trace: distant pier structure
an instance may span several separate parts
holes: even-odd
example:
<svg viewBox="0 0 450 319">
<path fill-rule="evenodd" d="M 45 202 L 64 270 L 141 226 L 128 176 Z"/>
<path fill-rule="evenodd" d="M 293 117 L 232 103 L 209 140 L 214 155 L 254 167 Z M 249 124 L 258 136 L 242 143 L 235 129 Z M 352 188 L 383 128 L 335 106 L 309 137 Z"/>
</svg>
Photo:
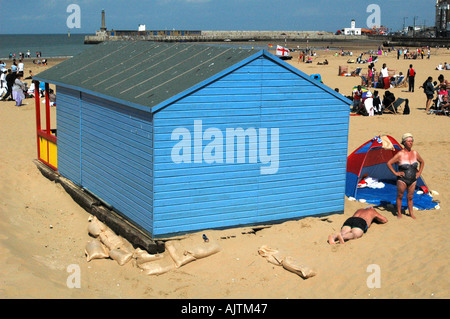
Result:
<svg viewBox="0 0 450 319">
<path fill-rule="evenodd" d="M 170 42 L 219 42 L 223 41 L 228 42 L 233 41 L 237 42 L 242 41 L 277 41 L 328 40 L 344 40 L 353 39 L 351 36 L 339 35 L 329 32 L 321 31 L 212 31 L 190 30 L 145 30 L 140 23 L 138 30 L 107 30 L 105 22 L 105 10 L 102 10 L 101 17 L 101 26 L 99 31 L 94 35 L 89 35 L 85 36 L 84 44 L 96 44 L 106 41 L 129 40 L 155 41 Z M 361 35 L 360 39 L 366 37 Z"/>
</svg>

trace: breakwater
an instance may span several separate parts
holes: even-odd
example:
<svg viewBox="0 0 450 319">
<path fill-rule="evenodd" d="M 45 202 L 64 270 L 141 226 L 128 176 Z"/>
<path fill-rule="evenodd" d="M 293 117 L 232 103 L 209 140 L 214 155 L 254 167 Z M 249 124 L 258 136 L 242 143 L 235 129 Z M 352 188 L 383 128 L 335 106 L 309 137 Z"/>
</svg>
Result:
<svg viewBox="0 0 450 319">
<path fill-rule="evenodd" d="M 202 31 L 198 34 L 191 35 L 167 34 L 162 35 L 160 34 L 154 35 L 150 33 L 136 31 L 132 32 L 128 31 L 117 31 L 113 32 L 98 32 L 94 35 L 85 36 L 85 44 L 93 44 L 106 41 L 129 40 L 172 42 L 222 42 L 265 41 L 329 41 L 340 40 L 344 41 L 357 40 L 368 40 L 368 36 L 354 36 L 336 35 L 330 32 L 310 31 Z"/>
</svg>

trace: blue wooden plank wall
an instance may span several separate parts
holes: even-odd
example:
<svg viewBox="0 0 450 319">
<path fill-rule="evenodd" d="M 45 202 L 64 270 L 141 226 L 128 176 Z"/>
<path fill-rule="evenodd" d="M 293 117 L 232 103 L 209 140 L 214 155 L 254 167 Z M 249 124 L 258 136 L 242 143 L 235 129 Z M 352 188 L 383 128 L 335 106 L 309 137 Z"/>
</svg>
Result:
<svg viewBox="0 0 450 319">
<path fill-rule="evenodd" d="M 154 236 L 212 228 L 269 222 L 312 215 L 340 212 L 344 210 L 345 182 L 349 112 L 349 106 L 326 91 L 267 58 L 261 57 L 160 111 L 154 114 Z M 248 138 L 243 142 L 236 138 L 234 145 L 233 162 L 227 162 L 226 145 L 227 128 L 235 130 L 241 128 L 248 133 L 257 132 L 258 141 Z M 180 146 L 182 132 L 184 137 L 183 142 L 191 142 L 191 155 L 184 157 L 185 162 L 176 163 L 181 157 L 172 156 L 173 149 Z M 272 153 L 278 148 L 270 146 L 273 138 L 270 129 L 278 129 L 279 135 L 278 158 Z M 216 162 L 206 162 L 212 141 L 217 142 L 214 154 Z M 240 152 L 235 152 L 241 145 L 245 147 L 245 163 L 237 163 Z M 267 128 L 268 143 L 261 143 L 261 128 Z M 262 163 L 260 156 L 266 152 L 272 156 L 272 162 Z M 272 167 L 273 174 L 262 174 L 263 167 Z M 195 132 L 194 121 L 201 124 L 201 133 Z M 252 152 L 256 149 L 258 153 L 257 162 L 252 162 Z M 214 133 L 216 137 L 207 138 L 208 133 Z"/>
<path fill-rule="evenodd" d="M 144 112 L 98 98 L 91 95 L 83 94 L 82 99 L 82 121 L 81 125 L 82 143 L 81 161 L 82 165 L 82 185 L 90 191 L 147 231 L 152 233 L 152 204 L 153 198 L 152 193 L 153 189 L 152 180 L 152 136 L 153 132 L 152 123 L 152 113 Z"/>
<path fill-rule="evenodd" d="M 78 185 L 81 185 L 81 173 L 80 150 L 81 143 L 80 142 L 80 92 L 57 86 L 58 100 L 57 122 L 58 150 L 58 170 L 60 174 Z"/>
</svg>

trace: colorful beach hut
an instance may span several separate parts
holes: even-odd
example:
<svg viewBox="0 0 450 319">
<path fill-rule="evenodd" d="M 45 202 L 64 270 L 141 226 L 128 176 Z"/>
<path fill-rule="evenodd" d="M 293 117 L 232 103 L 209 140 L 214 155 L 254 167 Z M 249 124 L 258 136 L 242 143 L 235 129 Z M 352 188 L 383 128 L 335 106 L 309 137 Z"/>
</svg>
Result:
<svg viewBox="0 0 450 319">
<path fill-rule="evenodd" d="M 176 234 L 208 229 L 273 223 L 291 219 L 344 212 L 344 204 L 349 114 L 349 100 L 264 50 L 198 44 L 116 41 L 99 44 L 64 62 L 35 76 L 33 80 L 55 84 L 57 99 L 57 172 L 96 197 L 153 238 L 166 238 Z"/>
</svg>

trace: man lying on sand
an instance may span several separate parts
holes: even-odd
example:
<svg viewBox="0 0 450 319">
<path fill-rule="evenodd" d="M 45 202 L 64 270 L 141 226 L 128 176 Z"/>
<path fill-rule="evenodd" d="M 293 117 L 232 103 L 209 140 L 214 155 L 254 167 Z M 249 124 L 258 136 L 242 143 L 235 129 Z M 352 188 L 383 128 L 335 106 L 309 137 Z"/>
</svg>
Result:
<svg viewBox="0 0 450 319">
<path fill-rule="evenodd" d="M 353 216 L 347 219 L 344 223 L 341 229 L 340 233 L 335 234 L 328 237 L 328 242 L 332 245 L 336 243 L 335 240 L 338 239 L 341 244 L 344 244 L 345 240 L 348 240 L 360 238 L 365 233 L 372 223 L 374 221 L 384 224 L 389 220 L 380 214 L 372 207 L 368 207 L 364 209 L 358 209 Z"/>
</svg>

